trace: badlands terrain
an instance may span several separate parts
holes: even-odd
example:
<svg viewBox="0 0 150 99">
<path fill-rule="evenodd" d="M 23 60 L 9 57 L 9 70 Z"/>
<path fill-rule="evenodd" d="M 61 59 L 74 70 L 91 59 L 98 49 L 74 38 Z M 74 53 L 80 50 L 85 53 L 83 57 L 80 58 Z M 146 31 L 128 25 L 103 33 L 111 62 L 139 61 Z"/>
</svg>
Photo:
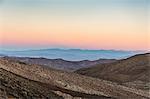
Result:
<svg viewBox="0 0 150 99">
<path fill-rule="evenodd" d="M 85 68 L 80 69 L 73 72 L 60 70 L 54 68 L 49 66 L 45 66 L 42 64 L 35 64 L 18 60 L 8 58 L 4 57 L 0 58 L 0 99 L 37 99 L 150 99 L 150 95 L 149 90 L 150 87 L 149 82 L 150 66 L 149 62 L 150 54 L 146 52 L 146 54 L 135 55 L 135 56 L 125 59 L 121 60 L 117 60 L 110 62 L 95 64 L 95 66 L 88 66 Z"/>
</svg>

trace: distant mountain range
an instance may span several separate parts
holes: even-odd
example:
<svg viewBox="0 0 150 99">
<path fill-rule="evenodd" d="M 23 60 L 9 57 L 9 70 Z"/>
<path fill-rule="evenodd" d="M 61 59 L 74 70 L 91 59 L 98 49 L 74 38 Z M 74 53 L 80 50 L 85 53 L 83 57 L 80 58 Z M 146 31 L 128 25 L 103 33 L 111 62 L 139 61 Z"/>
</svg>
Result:
<svg viewBox="0 0 150 99">
<path fill-rule="evenodd" d="M 93 61 L 86 60 L 80 61 L 68 61 L 61 59 L 53 59 L 41 58 L 37 58 L 21 57 L 9 57 L 6 56 L 2 58 L 4 59 L 20 62 L 21 64 L 21 62 L 25 64 L 25 63 L 28 64 L 33 64 L 45 66 L 53 68 L 62 70 L 67 71 L 74 71 L 78 69 L 92 66 L 99 64 L 107 63 L 111 63 L 117 61 L 114 59 L 101 59 Z"/>
<path fill-rule="evenodd" d="M 89 50 L 73 49 L 40 49 L 38 50 L 32 50 L 16 51 L 0 50 L 0 54 L 3 56 L 6 55 L 4 56 L 9 56 L 26 57 L 34 57 L 38 58 L 43 57 L 41 58 L 56 59 L 60 58 L 62 59 L 70 61 L 74 61 L 89 60 L 107 59 L 119 59 L 126 58 L 132 56 L 136 54 L 143 53 L 143 51 L 128 51 L 106 50 Z"/>
</svg>

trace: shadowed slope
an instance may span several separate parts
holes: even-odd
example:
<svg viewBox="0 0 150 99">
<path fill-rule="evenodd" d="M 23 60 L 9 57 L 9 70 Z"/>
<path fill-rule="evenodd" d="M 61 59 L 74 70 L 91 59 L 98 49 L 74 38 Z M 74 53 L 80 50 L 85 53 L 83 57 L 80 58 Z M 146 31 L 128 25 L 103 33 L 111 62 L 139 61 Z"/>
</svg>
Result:
<svg viewBox="0 0 150 99">
<path fill-rule="evenodd" d="M 128 86 L 138 88 L 138 89 L 149 90 L 149 85 L 148 85 L 150 81 L 149 77 L 150 75 L 150 54 L 148 53 L 144 54 L 136 55 L 127 59 L 119 60 L 113 63 L 101 64 L 91 67 L 87 68 L 83 68 L 76 71 L 76 73 L 77 73 L 88 76 L 94 77 L 111 81 L 116 82 L 122 84 L 124 84 Z"/>
</svg>

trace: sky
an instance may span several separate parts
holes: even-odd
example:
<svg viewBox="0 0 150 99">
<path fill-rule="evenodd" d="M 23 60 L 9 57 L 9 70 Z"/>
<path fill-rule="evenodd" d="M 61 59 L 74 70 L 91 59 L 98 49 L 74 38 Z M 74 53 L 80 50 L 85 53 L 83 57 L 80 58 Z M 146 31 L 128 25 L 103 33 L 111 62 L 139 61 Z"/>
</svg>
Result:
<svg viewBox="0 0 150 99">
<path fill-rule="evenodd" d="M 4 49 L 22 49 L 45 48 L 69 48 L 92 49 L 105 49 L 110 50 L 108 49 L 121 50 L 150 50 L 150 43 L 148 39 L 150 38 L 149 31 L 150 33 L 150 26 L 148 25 L 149 21 L 149 13 L 148 13 L 150 9 L 149 4 L 150 4 L 149 0 L 0 0 L 0 47 Z"/>
</svg>

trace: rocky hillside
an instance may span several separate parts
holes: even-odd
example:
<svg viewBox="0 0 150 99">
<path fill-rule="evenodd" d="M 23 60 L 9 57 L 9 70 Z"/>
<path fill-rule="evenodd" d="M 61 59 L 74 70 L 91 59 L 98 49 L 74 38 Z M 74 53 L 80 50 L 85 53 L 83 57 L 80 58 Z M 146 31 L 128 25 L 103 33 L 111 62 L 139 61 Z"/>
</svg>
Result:
<svg viewBox="0 0 150 99">
<path fill-rule="evenodd" d="M 105 99 L 109 98 L 114 99 L 149 99 L 149 93 L 145 91 L 127 87 L 108 81 L 94 78 L 81 75 L 73 73 L 66 72 L 49 68 L 43 66 L 37 65 L 26 64 L 18 62 L 11 60 L 4 59 L 0 59 L 0 80 L 1 84 L 0 85 L 0 89 L 1 97 L 12 97 L 28 99 L 32 98 L 46 98 L 51 99 L 49 98 L 53 97 L 57 99 L 61 98 L 70 99 L 74 99 L 78 98 L 82 99 Z"/>
<path fill-rule="evenodd" d="M 61 59 L 52 59 L 40 58 L 36 58 L 20 57 L 4 57 L 2 58 L 9 60 L 7 59 L 11 60 L 23 62 L 29 64 L 35 64 L 44 66 L 48 66 L 49 67 L 58 69 L 68 71 L 73 71 L 81 68 L 88 67 L 98 64 L 109 63 L 115 62 L 117 60 L 111 59 L 101 59 L 93 61 L 86 60 L 82 61 L 68 61 Z"/>
<path fill-rule="evenodd" d="M 1 84 L 0 88 L 1 94 L 1 98 L 5 99 L 10 98 L 22 98 L 31 99 L 32 97 L 37 98 L 42 98 L 46 97 L 51 99 L 54 98 L 62 99 L 62 97 L 56 94 L 51 90 L 53 87 L 44 85 L 44 83 L 42 83 L 30 80 L 22 77 L 13 73 L 7 71 L 3 69 L 0 69 L 0 80 Z"/>
<path fill-rule="evenodd" d="M 67 98 L 71 98 L 76 97 L 84 98 L 105 99 L 109 99 L 109 97 L 94 95 L 82 93 L 65 89 L 49 84 L 47 84 L 35 81 L 22 77 L 11 72 L 9 72 L 3 69 L 0 69 L 0 80 L 1 84 L 0 89 L 0 99 L 4 99 L 11 98 L 15 99 L 19 98 L 24 99 L 31 99 L 35 98 L 42 99 L 48 98 L 49 99 L 64 99 L 63 96 Z M 69 96 L 72 95 L 73 97 Z"/>
<path fill-rule="evenodd" d="M 126 59 L 120 60 L 119 60 L 113 63 L 101 64 L 87 68 L 83 68 L 76 71 L 76 73 L 78 73 L 84 75 L 93 77 L 102 79 L 107 80 L 121 84 L 131 87 L 133 87 L 135 88 L 149 91 L 150 89 L 150 78 L 149 80 L 150 72 L 150 53 L 146 53 L 146 54 L 135 55 L 135 56 Z"/>
</svg>

